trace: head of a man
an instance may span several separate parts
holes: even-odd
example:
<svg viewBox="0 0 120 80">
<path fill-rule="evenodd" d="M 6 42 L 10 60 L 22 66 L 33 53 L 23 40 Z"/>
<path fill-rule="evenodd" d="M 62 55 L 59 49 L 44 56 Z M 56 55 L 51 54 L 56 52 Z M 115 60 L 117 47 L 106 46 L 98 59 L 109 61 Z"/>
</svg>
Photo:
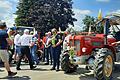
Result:
<svg viewBox="0 0 120 80">
<path fill-rule="evenodd" d="M 53 35 L 56 35 L 57 34 L 57 30 L 54 28 L 53 27 L 52 31 L 51 31 Z"/>
<path fill-rule="evenodd" d="M 29 34 L 29 30 L 27 29 L 25 29 L 24 32 L 24 34 Z"/>
<path fill-rule="evenodd" d="M 0 22 L 0 29 L 5 30 L 7 27 L 5 22 Z"/>
<path fill-rule="evenodd" d="M 51 36 L 51 32 L 48 32 L 47 36 L 48 34 L 48 37 Z"/>
<path fill-rule="evenodd" d="M 46 31 L 45 36 L 48 36 L 48 33 Z"/>
<path fill-rule="evenodd" d="M 11 36 L 12 35 L 16 34 L 16 27 L 11 27 L 12 28 L 9 28 L 8 32 Z"/>
</svg>

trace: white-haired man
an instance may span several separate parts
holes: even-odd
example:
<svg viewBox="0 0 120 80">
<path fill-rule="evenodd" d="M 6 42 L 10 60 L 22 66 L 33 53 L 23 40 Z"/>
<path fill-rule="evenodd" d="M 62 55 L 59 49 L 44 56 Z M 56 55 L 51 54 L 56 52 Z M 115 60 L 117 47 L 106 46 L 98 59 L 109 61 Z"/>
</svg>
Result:
<svg viewBox="0 0 120 80">
<path fill-rule="evenodd" d="M 24 34 L 20 37 L 19 42 L 21 46 L 21 55 L 17 63 L 17 67 L 16 68 L 17 70 L 21 70 L 20 66 L 21 62 L 21 58 L 22 59 L 24 55 L 26 55 L 29 61 L 30 69 L 33 69 L 37 66 L 33 66 L 33 63 L 31 57 L 30 50 L 29 45 L 30 47 L 30 41 L 32 36 L 30 34 L 29 36 L 29 31 L 30 30 L 26 29 L 24 30 Z"/>
</svg>

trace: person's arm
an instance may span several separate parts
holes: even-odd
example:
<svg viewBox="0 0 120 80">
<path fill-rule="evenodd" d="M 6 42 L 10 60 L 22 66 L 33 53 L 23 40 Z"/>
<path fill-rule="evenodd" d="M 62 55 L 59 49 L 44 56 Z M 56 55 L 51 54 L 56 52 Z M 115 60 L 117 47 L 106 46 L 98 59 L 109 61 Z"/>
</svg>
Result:
<svg viewBox="0 0 120 80">
<path fill-rule="evenodd" d="M 60 38 L 58 42 L 55 46 L 59 46 L 62 42 L 62 40 Z"/>
<path fill-rule="evenodd" d="M 116 44 L 120 44 L 120 41 L 116 41 L 118 42 L 113 42 L 112 45 Z"/>
<path fill-rule="evenodd" d="M 13 44 L 13 40 L 9 39 L 11 38 L 6 38 L 7 41 L 9 45 L 12 45 Z"/>
<path fill-rule="evenodd" d="M 45 44 L 45 43 L 41 38 L 41 42 L 43 43 L 44 46 Z"/>
<path fill-rule="evenodd" d="M 12 45 L 14 43 L 12 39 L 10 38 L 9 37 L 8 33 L 6 33 L 5 32 L 4 37 L 9 45 Z"/>
<path fill-rule="evenodd" d="M 58 43 L 57 41 L 56 45 L 52 46 L 54 47 L 59 46 L 62 42 L 61 36 L 59 34 L 58 39 Z"/>
</svg>

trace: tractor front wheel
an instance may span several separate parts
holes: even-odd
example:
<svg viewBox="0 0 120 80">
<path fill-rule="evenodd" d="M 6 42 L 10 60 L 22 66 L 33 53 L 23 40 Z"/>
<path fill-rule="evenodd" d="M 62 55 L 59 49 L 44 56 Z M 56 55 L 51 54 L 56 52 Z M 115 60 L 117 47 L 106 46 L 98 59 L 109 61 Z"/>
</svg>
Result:
<svg viewBox="0 0 120 80">
<path fill-rule="evenodd" d="M 71 73 L 76 71 L 77 67 L 77 66 L 71 63 L 69 58 L 69 54 L 64 54 L 61 59 L 61 69 L 66 73 Z"/>
<path fill-rule="evenodd" d="M 94 71 L 95 76 L 97 79 L 98 80 L 110 80 L 112 76 L 113 66 L 114 61 L 113 58 L 112 52 L 108 49 L 107 48 L 103 48 L 99 50 L 96 56 L 95 63 L 94 61 L 95 66 Z"/>
</svg>

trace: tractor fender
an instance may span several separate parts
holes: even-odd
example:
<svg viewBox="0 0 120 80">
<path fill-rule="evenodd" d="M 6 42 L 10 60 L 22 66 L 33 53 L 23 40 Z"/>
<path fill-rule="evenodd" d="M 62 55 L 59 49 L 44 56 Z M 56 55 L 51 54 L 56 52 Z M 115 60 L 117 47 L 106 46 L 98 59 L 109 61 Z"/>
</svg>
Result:
<svg viewBox="0 0 120 80">
<path fill-rule="evenodd" d="M 111 49 L 111 51 L 113 55 L 114 61 L 116 61 L 116 50 L 113 46 L 105 45 L 104 48 L 108 48 L 110 51 Z"/>
</svg>

